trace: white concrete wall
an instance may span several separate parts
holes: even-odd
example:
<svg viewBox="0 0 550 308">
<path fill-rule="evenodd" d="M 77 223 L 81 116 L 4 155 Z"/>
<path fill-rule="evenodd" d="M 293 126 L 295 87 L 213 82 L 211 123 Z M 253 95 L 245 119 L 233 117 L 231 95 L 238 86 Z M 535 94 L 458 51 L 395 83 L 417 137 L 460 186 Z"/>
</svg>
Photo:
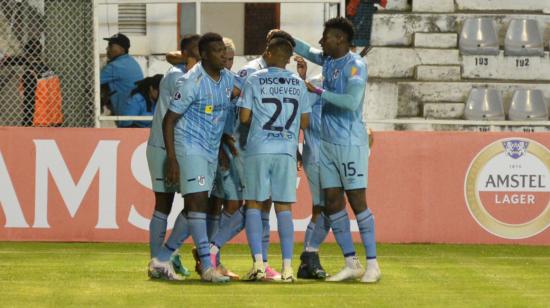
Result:
<svg viewBox="0 0 550 308">
<path fill-rule="evenodd" d="M 244 24 L 245 16 L 244 3 L 205 3 L 201 5 L 201 33 L 214 32 L 219 33 L 220 35 L 231 38 L 234 42 L 236 46 L 236 55 L 242 55 L 244 50 Z"/>
</svg>

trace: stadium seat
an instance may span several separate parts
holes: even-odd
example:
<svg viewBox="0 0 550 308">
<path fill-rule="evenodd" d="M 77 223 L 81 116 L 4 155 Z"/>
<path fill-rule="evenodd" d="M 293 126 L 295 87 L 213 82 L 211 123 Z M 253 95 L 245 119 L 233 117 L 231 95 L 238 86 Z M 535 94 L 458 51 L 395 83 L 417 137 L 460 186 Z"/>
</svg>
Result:
<svg viewBox="0 0 550 308">
<path fill-rule="evenodd" d="M 499 91 L 495 89 L 481 88 L 473 88 L 466 103 L 464 114 L 466 120 L 504 120 L 505 118 L 503 103 Z"/>
<path fill-rule="evenodd" d="M 509 110 L 508 115 L 509 119 L 514 121 L 531 120 L 539 120 L 541 121 L 548 120 L 548 109 L 544 99 L 544 96 L 541 90 L 518 89 L 514 93 Z"/>
<path fill-rule="evenodd" d="M 499 55 L 499 45 L 496 28 L 496 22 L 490 18 L 467 18 L 464 22 L 460 36 L 459 43 L 459 47 L 462 54 L 469 55 Z"/>
<path fill-rule="evenodd" d="M 508 27 L 505 39 L 505 55 L 510 56 L 544 56 L 544 46 L 542 34 L 541 34 L 537 20 L 531 19 L 513 19 L 510 23 Z"/>
</svg>

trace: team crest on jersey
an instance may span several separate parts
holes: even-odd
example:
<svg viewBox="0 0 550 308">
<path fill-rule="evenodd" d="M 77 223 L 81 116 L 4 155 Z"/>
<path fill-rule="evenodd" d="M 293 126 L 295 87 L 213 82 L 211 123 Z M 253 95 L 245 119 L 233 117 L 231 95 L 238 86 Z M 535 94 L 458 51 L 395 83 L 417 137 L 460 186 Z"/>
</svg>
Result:
<svg viewBox="0 0 550 308">
<path fill-rule="evenodd" d="M 182 96 L 180 92 L 179 91 L 175 91 L 177 92 L 174 94 L 174 100 L 180 100 Z"/>
<path fill-rule="evenodd" d="M 208 114 L 212 114 L 213 112 L 213 105 L 206 105 L 205 108 L 205 113 Z"/>
<path fill-rule="evenodd" d="M 198 176 L 197 179 L 198 183 L 200 186 L 204 186 L 206 183 L 206 181 L 205 176 Z"/>
<path fill-rule="evenodd" d="M 239 76 L 242 77 L 246 77 L 248 72 L 246 71 L 248 70 L 242 70 L 239 72 Z"/>
<path fill-rule="evenodd" d="M 339 69 L 335 69 L 333 73 L 333 79 L 338 79 L 340 74 L 340 70 Z"/>
</svg>

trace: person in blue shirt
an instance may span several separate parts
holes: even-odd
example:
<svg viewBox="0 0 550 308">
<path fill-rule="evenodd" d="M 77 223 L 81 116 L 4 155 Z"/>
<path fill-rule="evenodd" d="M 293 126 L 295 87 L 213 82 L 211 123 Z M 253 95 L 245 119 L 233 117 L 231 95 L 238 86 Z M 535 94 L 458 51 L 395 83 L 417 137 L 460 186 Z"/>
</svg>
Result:
<svg viewBox="0 0 550 308">
<path fill-rule="evenodd" d="M 111 103 L 109 107 L 114 115 L 120 115 L 120 107 L 127 102 L 130 97 L 130 93 L 135 86 L 136 82 L 144 78 L 141 68 L 135 59 L 128 54 L 130 46 L 130 40 L 123 33 L 118 33 L 108 38 L 103 39 L 108 41 L 108 45 L 106 49 L 108 60 L 107 64 L 101 69 L 100 76 L 100 83 L 103 89 L 102 93 L 103 101 L 107 100 Z"/>
<path fill-rule="evenodd" d="M 291 206 L 296 200 L 297 163 L 296 158 L 298 143 L 299 129 L 307 127 L 311 107 L 307 98 L 307 88 L 298 75 L 285 69 L 293 51 L 290 41 L 280 38 L 274 38 L 269 43 L 265 57 L 268 68 L 256 72 L 249 76 L 245 83 L 238 104 L 240 108 L 240 123 L 250 126 L 246 145 L 244 179 L 244 198 L 246 202 L 246 231 L 249 244 L 254 260 L 253 267 L 246 276 L 246 280 L 263 280 L 265 276 L 262 251 L 262 203 L 271 197 L 275 205 L 283 262 L 281 281 L 286 282 L 295 281 L 291 265 L 294 233 Z"/>
<path fill-rule="evenodd" d="M 159 89 L 159 96 L 154 114 L 146 151 L 147 160 L 152 184 L 152 189 L 155 193 L 155 208 L 150 221 L 149 232 L 150 255 L 151 259 L 158 256 L 162 249 L 172 252 L 170 258 L 175 272 L 185 277 L 190 275 L 189 269 L 182 265 L 180 257 L 177 251 L 189 234 L 184 223 L 175 223 L 178 226 L 186 228 L 182 230 L 174 229 L 165 243 L 165 238 L 167 227 L 167 218 L 171 211 L 175 193 L 179 191 L 177 186 L 170 186 L 166 184 L 165 164 L 167 159 L 162 129 L 162 122 L 177 89 L 177 81 L 201 59 L 198 50 L 198 43 L 200 35 L 185 35 L 180 42 L 180 53 L 185 63 L 176 65 L 169 69 L 160 82 Z M 149 262 L 148 276 L 152 278 L 166 278 L 154 270 Z M 177 216 L 176 221 L 186 221 L 186 215 L 182 212 Z M 166 279 L 179 279 L 175 275 Z"/>
<path fill-rule="evenodd" d="M 297 39 L 296 53 L 315 63 L 323 66 L 323 87 L 317 87 L 308 83 L 309 90 L 320 95 L 322 102 L 320 161 L 321 184 L 324 191 L 325 201 L 324 213 L 346 260 L 346 265 L 343 270 L 326 280 L 337 281 L 361 278 L 361 282 L 374 283 L 380 279 L 381 273 L 376 257 L 374 217 L 367 205 L 366 199 L 368 156 L 368 133 L 362 118 L 364 96 L 367 82 L 367 65 L 360 56 L 349 51 L 354 37 L 354 31 L 352 23 L 343 17 L 336 17 L 327 21 L 320 42 L 322 51 L 312 48 L 304 42 Z M 341 197 L 343 189 L 355 214 L 367 258 L 367 269 L 365 272 L 356 256 L 351 234 L 349 217 Z M 321 243 L 312 243 L 316 246 Z"/>
<path fill-rule="evenodd" d="M 187 214 L 187 222 L 181 222 L 187 225 L 196 247 L 200 259 L 202 280 L 212 282 L 228 282 L 229 278 L 218 273 L 211 262 L 207 232 L 206 218 L 209 204 L 208 200 L 215 176 L 219 149 L 227 112 L 234 86 L 234 76 L 224 68 L 225 60 L 225 47 L 222 36 L 215 33 L 206 33 L 199 40 L 199 51 L 202 61 L 196 65 L 178 81 L 178 89 L 175 94 L 163 121 L 163 132 L 167 156 L 166 171 L 166 180 L 168 185 L 179 185 L 180 191 L 184 198 L 185 210 Z M 172 265 L 162 253 L 158 258 L 153 258 L 153 267 L 161 272 L 170 271 Z"/>
<path fill-rule="evenodd" d="M 136 88 L 131 92 L 131 96 L 127 103 L 120 108 L 122 116 L 153 116 L 159 95 L 159 85 L 163 76 L 162 74 L 158 74 L 151 77 L 147 77 L 136 83 Z M 151 127 L 151 121 L 125 121 L 121 123 L 120 127 L 143 128 Z"/>
</svg>

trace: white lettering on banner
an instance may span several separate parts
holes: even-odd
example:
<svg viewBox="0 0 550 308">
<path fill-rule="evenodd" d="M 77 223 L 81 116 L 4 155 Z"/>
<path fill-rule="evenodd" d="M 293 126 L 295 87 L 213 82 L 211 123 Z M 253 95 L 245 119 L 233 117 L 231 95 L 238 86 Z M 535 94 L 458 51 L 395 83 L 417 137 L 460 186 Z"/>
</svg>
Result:
<svg viewBox="0 0 550 308">
<path fill-rule="evenodd" d="M 99 173 L 99 206 L 98 222 L 95 227 L 99 229 L 119 229 L 116 220 L 116 197 L 117 151 L 120 141 L 108 140 L 99 141 L 80 179 L 75 183 L 60 152 L 55 140 L 34 140 L 36 149 L 35 208 L 35 215 L 34 228 L 50 228 L 47 220 L 48 200 L 48 174 L 51 173 L 53 179 L 56 184 L 70 214 L 74 217 L 96 174 Z"/>
<path fill-rule="evenodd" d="M 147 142 L 144 142 L 133 152 L 131 160 L 131 170 L 134 177 L 140 184 L 149 189 L 152 189 L 152 185 L 147 163 L 146 154 Z M 137 210 L 135 206 L 131 204 L 130 212 L 128 218 L 128 222 L 132 225 L 140 229 L 148 231 L 149 229 L 150 219 L 142 216 Z M 168 220 L 168 229 L 172 228 L 178 215 L 183 209 L 183 200 L 178 193 L 176 194 Z"/>
<path fill-rule="evenodd" d="M 2 207 L 6 221 L 5 222 L 5 228 L 28 228 L 29 226 L 25 219 L 16 193 L 14 188 L 6 165 L 1 152 L 0 153 L 0 206 Z"/>
<path fill-rule="evenodd" d="M 140 184 L 150 189 L 152 188 L 151 178 L 149 174 L 147 161 L 146 158 L 146 154 L 147 142 L 144 142 L 135 149 L 132 155 L 131 162 L 131 170 L 134 177 Z M 131 205 L 130 212 L 128 218 L 128 222 L 132 225 L 140 229 L 144 230 L 148 230 L 149 228 L 150 219 L 143 217 L 137 210 L 134 205 Z"/>
</svg>

